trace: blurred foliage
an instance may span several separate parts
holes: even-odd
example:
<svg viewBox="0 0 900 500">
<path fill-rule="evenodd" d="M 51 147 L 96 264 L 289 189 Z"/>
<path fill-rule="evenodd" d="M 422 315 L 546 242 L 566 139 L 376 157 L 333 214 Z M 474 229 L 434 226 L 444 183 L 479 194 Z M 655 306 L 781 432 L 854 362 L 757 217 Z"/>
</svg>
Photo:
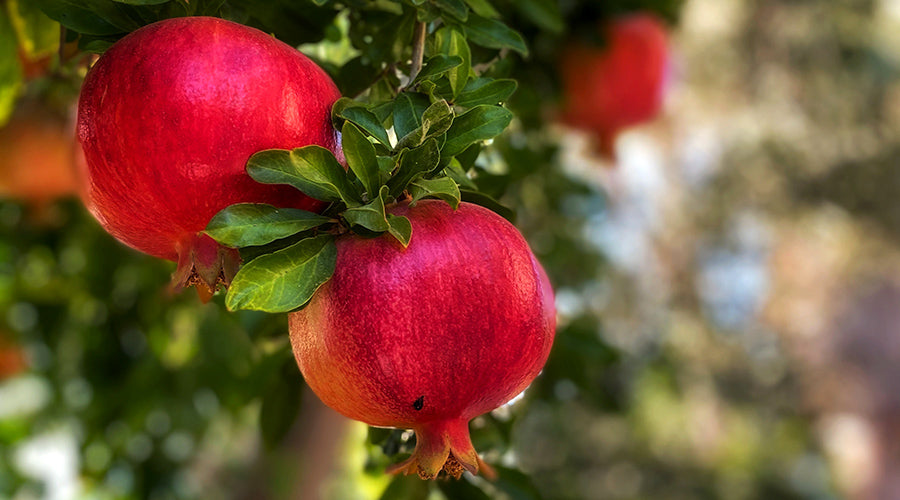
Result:
<svg viewBox="0 0 900 500">
<path fill-rule="evenodd" d="M 898 233 L 895 196 L 900 58 L 869 29 L 891 2 L 689 0 L 685 22 L 680 0 L 530 0 L 394 2 L 378 1 L 313 2 L 228 0 L 135 2 L 96 0 L 81 3 L 41 0 L 35 2 L 84 51 L 98 52 L 137 27 L 162 18 L 191 14 L 217 15 L 262 28 L 316 58 L 330 72 L 345 95 L 362 99 L 390 99 L 400 83 L 395 69 L 410 59 L 414 21 L 463 5 L 487 21 L 495 12 L 527 42 L 527 56 L 513 36 L 502 50 L 459 19 L 453 20 L 469 36 L 471 64 L 492 78 L 514 78 L 519 86 L 507 105 L 516 118 L 502 137 L 458 156 L 473 186 L 501 202 L 531 243 L 557 290 L 561 322 L 547 368 L 519 402 L 472 421 L 474 445 L 501 473 L 497 483 L 469 477 L 454 483 L 383 477 L 384 467 L 410 453 L 415 439 L 402 430 L 343 431 L 342 455 L 327 488 L 331 498 L 503 498 L 526 499 L 639 498 L 830 499 L 847 490 L 817 435 L 817 413 L 829 405 L 809 403 L 811 335 L 790 337 L 816 321 L 778 322 L 792 296 L 773 307 L 771 324 L 760 323 L 752 286 L 739 271 L 770 258 L 753 221 L 763 217 L 779 234 L 814 230 L 821 219 L 831 225 L 811 237 L 816 251 L 835 251 L 833 228 L 859 223 L 863 230 L 843 229 L 851 241 L 873 228 L 890 243 Z M 39 217 L 21 202 L 5 201 L 0 206 L 0 331 L 26 350 L 29 371 L 0 383 L 0 498 L 67 497 L 59 489 L 74 483 L 90 498 L 292 498 L 297 470 L 308 467 L 313 447 L 295 448 L 314 398 L 303 389 L 287 345 L 285 317 L 251 312 L 226 313 L 221 296 L 205 307 L 192 294 L 166 295 L 171 264 L 140 255 L 116 243 L 72 200 Z M 675 142 L 663 192 L 683 200 L 655 230 L 653 259 L 629 246 L 642 218 L 619 220 L 623 195 L 600 180 L 599 165 L 571 159 L 569 135 L 552 122 L 560 88 L 552 68 L 570 36 L 596 40 L 600 21 L 635 9 L 650 9 L 696 34 L 684 44 L 682 98 L 668 140 Z M 0 28 L 0 118 L 11 111 L 14 98 L 54 80 L 77 88 L 86 58 L 53 59 L 44 78 L 24 84 L 14 47 L 29 30 Z M 37 446 L 66 457 L 54 473 L 33 465 L 29 450 Z M 830 277 L 814 271 L 813 286 L 831 290 Z M 0 24 L 10 22 L 17 2 L 6 1 Z M 716 137 L 712 145 L 690 134 L 693 129 Z M 801 244 L 803 261 L 820 258 Z M 885 257 L 868 249 L 849 255 Z M 653 198 L 659 191 L 648 190 L 634 197 Z M 815 311 L 829 315 L 829 301 Z"/>
</svg>

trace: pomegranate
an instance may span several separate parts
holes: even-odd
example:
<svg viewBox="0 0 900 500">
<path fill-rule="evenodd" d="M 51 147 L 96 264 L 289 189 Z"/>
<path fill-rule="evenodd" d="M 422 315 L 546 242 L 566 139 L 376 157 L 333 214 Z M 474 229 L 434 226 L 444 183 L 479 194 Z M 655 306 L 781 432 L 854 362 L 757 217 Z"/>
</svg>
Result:
<svg viewBox="0 0 900 500">
<path fill-rule="evenodd" d="M 224 248 L 200 232 L 219 210 L 241 201 L 312 210 L 322 209 L 323 203 L 298 193 L 293 187 L 255 183 L 244 171 L 248 158 L 257 151 L 274 148 L 287 149 L 315 144 L 338 151 L 336 133 L 330 122 L 331 105 L 339 98 L 339 91 L 325 72 L 297 50 L 256 29 L 209 16 L 168 19 L 141 28 L 115 43 L 91 68 L 82 87 L 76 128 L 86 163 L 83 195 L 86 205 L 110 234 L 133 248 L 158 257 L 178 262 L 174 283 L 197 285 L 201 296 L 208 299 L 220 282 L 228 283 L 239 261 L 236 250 Z"/>
<path fill-rule="evenodd" d="M 77 185 L 75 171 L 71 122 L 35 101 L 25 100 L 19 104 L 10 120 L 0 131 L 0 195 L 25 202 L 39 209 L 58 199 L 75 194 Z"/>
<path fill-rule="evenodd" d="M 668 71 L 669 55 L 666 27 L 656 16 L 648 13 L 638 13 L 616 19 L 603 27 L 606 43 L 605 47 L 593 46 L 580 42 L 574 42 L 565 49 L 561 59 L 561 78 L 563 83 L 565 100 L 562 118 L 566 124 L 594 133 L 599 153 L 610 159 L 614 157 L 614 141 L 620 130 L 648 121 L 658 114 L 662 106 Z"/>
<path fill-rule="evenodd" d="M 26 370 L 27 366 L 24 353 L 20 347 L 7 338 L 5 333 L 0 332 L 0 381 L 14 376 Z"/>
<path fill-rule="evenodd" d="M 503 218 L 480 206 L 462 203 L 456 211 L 443 201 L 425 200 L 413 206 L 395 205 L 388 213 L 409 218 L 413 229 L 411 242 L 405 250 L 390 234 L 371 239 L 348 234 L 338 238 L 336 269 L 333 277 L 318 290 L 306 307 L 289 315 L 290 338 L 298 364 L 310 387 L 324 403 L 346 416 L 374 426 L 409 428 L 416 432 L 416 447 L 411 458 L 390 468 L 389 472 L 417 473 L 421 478 L 432 479 L 442 471 L 458 478 L 463 471 L 493 473 L 476 453 L 469 438 L 468 421 L 505 403 L 525 389 L 544 366 L 556 331 L 553 293 L 545 273 L 518 231 Z"/>
</svg>

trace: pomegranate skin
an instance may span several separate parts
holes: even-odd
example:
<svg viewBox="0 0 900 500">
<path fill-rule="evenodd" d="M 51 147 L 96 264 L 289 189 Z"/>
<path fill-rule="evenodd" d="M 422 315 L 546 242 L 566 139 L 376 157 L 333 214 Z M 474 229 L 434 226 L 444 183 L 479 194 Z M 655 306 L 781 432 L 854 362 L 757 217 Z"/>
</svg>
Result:
<svg viewBox="0 0 900 500">
<path fill-rule="evenodd" d="M 433 478 L 442 470 L 458 477 L 463 470 L 491 472 L 471 447 L 467 421 L 502 405 L 526 388 L 542 369 L 551 348 L 555 330 L 554 295 L 544 272 L 516 228 L 492 211 L 463 202 L 455 212 L 445 201 L 423 200 L 412 207 L 401 205 L 389 209 L 390 214 L 408 216 L 413 228 L 412 239 L 406 250 L 390 235 L 368 239 L 348 234 L 337 239 L 336 274 L 318 290 L 306 307 L 289 315 L 290 337 L 296 359 L 307 382 L 324 403 L 346 416 L 376 426 L 410 428 L 417 432 L 417 449 L 411 458 L 389 470 L 418 473 L 422 478 Z"/>
<path fill-rule="evenodd" d="M 658 114 L 662 107 L 669 69 L 668 35 L 664 24 L 654 15 L 647 13 L 638 13 L 616 19 L 602 27 L 607 43 L 603 48 L 576 42 L 566 47 L 561 60 L 561 76 L 563 83 L 565 100 L 562 120 L 569 125 L 594 133 L 600 154 L 613 159 L 615 137 L 622 130 L 650 120 Z"/>
<path fill-rule="evenodd" d="M 76 128 L 86 164 L 83 192 L 85 204 L 109 233 L 132 248 L 165 259 L 183 262 L 212 216 L 227 206 L 241 202 L 269 203 L 276 206 L 318 210 L 324 205 L 289 187 L 256 183 L 244 172 L 246 161 L 254 152 L 274 148 L 288 149 L 316 144 L 338 152 L 336 133 L 330 122 L 330 107 L 341 95 L 327 74 L 297 50 L 256 29 L 209 16 L 168 19 L 141 28 L 115 43 L 91 68 L 82 87 Z"/>
</svg>

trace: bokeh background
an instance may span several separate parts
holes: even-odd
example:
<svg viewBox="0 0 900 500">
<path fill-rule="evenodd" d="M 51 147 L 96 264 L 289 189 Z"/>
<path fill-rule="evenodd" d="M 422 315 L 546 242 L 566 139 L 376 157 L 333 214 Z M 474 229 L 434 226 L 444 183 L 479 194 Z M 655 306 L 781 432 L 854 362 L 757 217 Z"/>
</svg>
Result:
<svg viewBox="0 0 900 500">
<path fill-rule="evenodd" d="M 65 169 L 39 179 L 39 195 L 24 194 L 11 161 L 30 137 L 40 136 L 23 162 L 35 170 L 49 151 L 72 162 L 71 105 L 89 57 L 74 51 L 59 65 L 59 27 L 47 18 L 25 48 L 15 17 L 44 15 L 24 2 L 6 1 L 0 45 L 18 44 L 26 59 L 26 83 L 0 98 L 17 102 L 0 139 L 0 356 L 0 499 L 238 498 L 365 499 L 900 499 L 900 99 L 900 0 L 713 0 L 589 2 L 560 0 L 558 20 L 525 2 L 502 13 L 532 46 L 529 59 L 510 54 L 500 71 L 520 81 L 510 105 L 518 119 L 478 159 L 475 183 L 509 207 L 555 285 L 560 329 L 544 374 L 514 403 L 472 422 L 476 447 L 502 471 L 497 484 L 469 477 L 458 483 L 387 477 L 381 471 L 409 446 L 409 433 L 365 428 L 326 409 L 306 388 L 290 354 L 284 317 L 248 312 L 226 313 L 220 297 L 205 306 L 191 292 L 173 296 L 165 290 L 173 265 L 132 252 L 106 235 L 80 205 L 70 187 L 46 194 Z M 570 39 L 614 15 L 648 9 L 665 19 L 671 30 L 671 75 L 661 116 L 618 136 L 615 162 L 594 153 L 588 134 L 557 123 L 561 88 L 555 64 Z M 345 34 L 355 20 L 340 15 L 325 31 L 326 40 L 303 45 L 303 50 L 334 70 L 354 55 Z"/>
</svg>

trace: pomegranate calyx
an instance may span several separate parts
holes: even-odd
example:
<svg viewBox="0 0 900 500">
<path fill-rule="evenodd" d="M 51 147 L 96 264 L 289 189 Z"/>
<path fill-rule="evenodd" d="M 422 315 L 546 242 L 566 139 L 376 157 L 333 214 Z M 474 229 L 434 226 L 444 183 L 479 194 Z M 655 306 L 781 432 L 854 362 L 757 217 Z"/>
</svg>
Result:
<svg viewBox="0 0 900 500">
<path fill-rule="evenodd" d="M 489 479 L 495 479 L 496 472 L 480 458 L 472 445 L 468 429 L 468 420 L 458 419 L 453 421 L 427 423 L 415 429 L 417 441 L 415 450 L 409 458 L 388 468 L 387 472 L 392 474 L 401 473 L 405 475 L 415 473 L 422 479 L 429 480 L 443 475 L 459 479 L 466 470 L 476 475 L 480 472 Z"/>
<path fill-rule="evenodd" d="M 194 286 L 202 302 L 207 303 L 221 286 L 227 288 L 234 277 L 241 262 L 239 252 L 235 249 L 222 246 L 210 237 L 202 233 L 196 233 L 185 238 L 177 245 L 178 259 L 178 264 L 171 283 L 172 290 L 176 292 L 184 288 Z"/>
</svg>

